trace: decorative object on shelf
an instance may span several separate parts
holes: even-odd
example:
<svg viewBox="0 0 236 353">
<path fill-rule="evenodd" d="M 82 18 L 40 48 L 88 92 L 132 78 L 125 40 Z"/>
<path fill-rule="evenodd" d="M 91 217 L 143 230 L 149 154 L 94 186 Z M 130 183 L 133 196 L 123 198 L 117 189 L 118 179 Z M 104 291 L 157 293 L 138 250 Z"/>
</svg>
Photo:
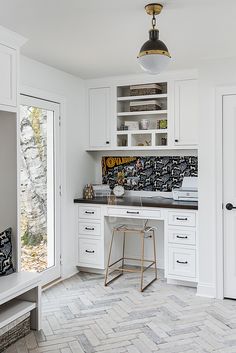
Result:
<svg viewBox="0 0 236 353">
<path fill-rule="evenodd" d="M 95 199 L 97 197 L 106 197 L 110 195 L 111 194 L 111 190 L 109 186 L 110 185 L 100 184 L 93 184 L 92 186 L 94 194 Z"/>
<path fill-rule="evenodd" d="M 160 120 L 159 121 L 159 129 L 167 129 L 167 119 L 162 119 Z"/>
<path fill-rule="evenodd" d="M 159 157 L 154 156 L 150 157 L 102 157 L 102 164 L 103 168 L 102 171 L 103 183 L 109 185 L 112 190 L 117 183 L 118 174 L 122 173 L 123 183 L 125 190 L 164 191 L 172 191 L 173 188 L 178 188 L 182 186 L 183 178 L 189 176 L 189 177 L 198 176 L 198 158 L 195 156 L 175 156 L 171 157 L 169 156 Z"/>
<path fill-rule="evenodd" d="M 149 32 L 149 40 L 143 44 L 139 53 L 138 57 L 138 61 L 142 69 L 148 73 L 155 74 L 159 73 L 165 69 L 170 61 L 171 56 L 165 44 L 159 38 L 159 31 L 156 27 L 156 15 L 158 15 L 162 12 L 163 5 L 157 3 L 153 3 L 145 6 L 146 13 L 152 16 L 152 28 Z"/>
<path fill-rule="evenodd" d="M 92 184 L 88 184 L 84 187 L 83 194 L 83 198 L 86 199 L 93 199 L 94 197 L 94 192 Z"/>
<path fill-rule="evenodd" d="M 167 138 L 166 137 L 162 137 L 161 140 L 161 145 L 163 146 L 167 145 Z"/>
<path fill-rule="evenodd" d="M 124 186 L 122 185 L 117 185 L 113 188 L 113 192 L 116 197 L 123 197 L 125 192 Z"/>
<path fill-rule="evenodd" d="M 148 130 L 149 128 L 150 123 L 149 120 L 145 119 L 142 119 L 140 122 L 140 129 L 143 130 Z"/>
<path fill-rule="evenodd" d="M 137 121 L 125 121 L 124 125 L 126 126 L 124 127 L 128 127 L 128 130 L 139 130 L 139 122 Z"/>
<path fill-rule="evenodd" d="M 13 273 L 14 269 L 12 259 L 12 242 L 11 238 L 12 234 L 12 228 L 7 228 L 7 229 L 0 233 L 0 276 L 8 275 Z"/>
<path fill-rule="evenodd" d="M 138 96 L 149 95 L 162 94 L 162 87 L 159 85 L 155 83 L 151 84 L 134 85 L 130 86 L 130 96 Z"/>
<path fill-rule="evenodd" d="M 131 112 L 140 111 L 146 111 L 161 110 L 161 104 L 156 100 L 147 100 L 143 101 L 138 101 L 130 102 L 130 110 Z"/>
</svg>

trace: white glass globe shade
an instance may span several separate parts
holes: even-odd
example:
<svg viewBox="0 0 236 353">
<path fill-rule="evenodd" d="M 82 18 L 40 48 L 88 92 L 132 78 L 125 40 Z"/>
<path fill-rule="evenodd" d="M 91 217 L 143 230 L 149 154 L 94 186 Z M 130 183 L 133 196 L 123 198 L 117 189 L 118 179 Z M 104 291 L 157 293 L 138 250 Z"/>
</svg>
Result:
<svg viewBox="0 0 236 353">
<path fill-rule="evenodd" d="M 147 72 L 151 74 L 157 74 L 165 70 L 167 67 L 169 63 L 171 58 L 169 56 L 157 54 L 148 54 L 140 57 L 138 57 L 138 61 L 142 69 Z"/>
</svg>

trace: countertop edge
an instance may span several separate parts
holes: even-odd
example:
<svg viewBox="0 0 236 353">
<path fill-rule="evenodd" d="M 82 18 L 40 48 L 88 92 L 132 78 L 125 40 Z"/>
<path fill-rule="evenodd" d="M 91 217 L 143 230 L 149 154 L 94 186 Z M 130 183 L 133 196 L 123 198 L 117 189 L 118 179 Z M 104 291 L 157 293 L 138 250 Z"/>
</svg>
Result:
<svg viewBox="0 0 236 353">
<path fill-rule="evenodd" d="M 85 204 L 98 205 L 102 205 L 122 207 L 140 207 L 161 208 L 179 209 L 194 210 L 198 210 L 198 204 L 196 205 L 183 203 L 182 201 L 177 201 L 171 200 L 170 203 L 160 202 L 153 202 L 153 204 L 150 200 L 149 202 L 142 201 L 142 205 L 134 200 L 129 202 L 129 201 L 125 202 L 124 204 L 120 204 L 119 202 L 113 204 L 109 204 L 107 200 L 99 200 L 93 199 L 89 200 L 87 199 L 75 198 L 74 201 L 75 204 Z M 165 201 L 167 200 L 166 198 Z M 189 201 L 192 202 L 194 201 Z"/>
</svg>

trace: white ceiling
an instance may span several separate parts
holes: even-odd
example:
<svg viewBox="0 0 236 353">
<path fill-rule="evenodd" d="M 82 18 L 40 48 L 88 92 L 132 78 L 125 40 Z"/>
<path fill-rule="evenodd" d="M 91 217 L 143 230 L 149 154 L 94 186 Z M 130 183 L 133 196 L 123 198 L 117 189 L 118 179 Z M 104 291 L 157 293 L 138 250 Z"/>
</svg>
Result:
<svg viewBox="0 0 236 353">
<path fill-rule="evenodd" d="M 0 24 L 30 39 L 21 50 L 23 54 L 34 59 L 84 78 L 100 77 L 104 76 L 137 73 L 142 72 L 136 61 L 136 57 L 142 44 L 147 40 L 150 27 L 150 17 L 145 14 L 144 7 L 149 1 L 138 0 L 19 0 L 0 0 Z M 231 57 L 236 56 L 235 36 L 236 32 L 236 0 L 163 0 L 164 8 L 157 20 L 160 31 L 160 38 L 166 43 L 173 59 L 169 69 L 180 69 L 197 67 L 201 59 L 210 58 Z"/>
</svg>

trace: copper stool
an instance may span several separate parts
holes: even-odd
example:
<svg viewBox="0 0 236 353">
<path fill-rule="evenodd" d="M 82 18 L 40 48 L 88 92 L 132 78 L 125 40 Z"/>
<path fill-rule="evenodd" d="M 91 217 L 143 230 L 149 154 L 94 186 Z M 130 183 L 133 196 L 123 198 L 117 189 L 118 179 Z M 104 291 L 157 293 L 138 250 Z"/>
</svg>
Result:
<svg viewBox="0 0 236 353">
<path fill-rule="evenodd" d="M 105 286 L 109 285 L 112 282 L 122 276 L 124 272 L 131 272 L 135 273 L 139 272 L 141 274 L 141 278 L 140 291 L 143 291 L 151 284 L 157 279 L 157 265 L 156 256 L 155 233 L 155 227 L 147 227 L 145 223 L 145 226 L 139 228 L 135 226 L 122 225 L 113 228 L 112 235 L 109 252 L 108 259 L 105 276 Z M 132 233 L 136 233 L 140 235 L 141 239 L 141 258 L 139 259 L 135 258 L 131 258 L 125 257 L 125 246 L 126 234 L 130 234 Z M 123 253 L 121 258 L 110 264 L 113 242 L 115 234 L 119 234 L 123 232 Z M 144 244 L 146 238 L 153 238 L 153 250 L 154 260 L 148 260 L 144 258 Z M 148 284 L 144 286 L 143 281 L 144 283 L 144 272 L 148 269 L 154 265 L 154 277 Z M 125 268 L 125 260 L 132 260 L 140 262 L 140 270 L 131 269 Z M 109 280 L 108 279 L 109 275 L 116 271 L 122 272 L 116 276 Z M 109 273 L 109 269 L 116 264 L 120 263 L 118 262 L 122 262 L 120 267 L 113 270 Z M 145 268 L 144 264 L 145 262 L 149 263 Z"/>
</svg>

